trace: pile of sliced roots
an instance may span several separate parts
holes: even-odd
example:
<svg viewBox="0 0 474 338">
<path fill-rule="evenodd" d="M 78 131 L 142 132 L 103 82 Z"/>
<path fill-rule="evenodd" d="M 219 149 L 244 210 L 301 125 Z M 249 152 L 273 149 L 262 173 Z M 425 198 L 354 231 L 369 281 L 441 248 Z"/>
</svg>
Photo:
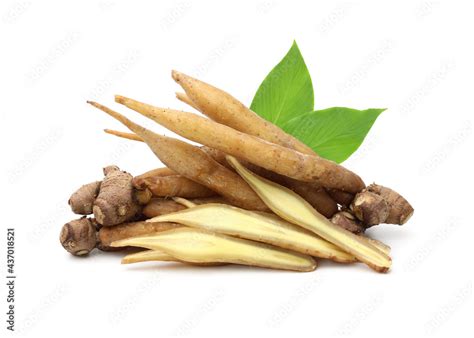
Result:
<svg viewBox="0 0 474 338">
<path fill-rule="evenodd" d="M 105 129 L 107 133 L 131 140 L 145 143 L 165 166 L 134 177 L 115 166 L 104 167 L 104 179 L 81 186 L 71 197 L 69 203 L 73 212 L 85 216 L 64 224 L 59 240 L 67 251 L 78 256 L 86 255 L 95 248 L 106 251 L 127 248 L 143 248 L 147 250 L 130 253 L 123 258 L 122 264 L 149 261 L 169 261 L 200 265 L 238 264 L 296 271 L 313 271 L 317 266 L 316 259 L 327 259 L 344 264 L 362 262 L 378 272 L 387 272 L 391 267 L 390 246 L 363 234 L 367 228 L 381 223 L 404 224 L 413 213 L 413 208 L 401 195 L 389 188 L 375 184 L 367 186 L 358 175 L 338 164 L 318 156 L 313 150 L 276 126 L 263 119 L 226 92 L 174 70 L 171 77 L 184 89 L 185 93 L 176 93 L 178 98 L 206 116 L 175 110 L 160 108 L 118 95 L 115 101 L 149 118 L 177 134 L 202 146 L 196 146 L 177 139 L 157 134 L 137 124 L 115 111 L 96 102 L 89 103 L 119 121 L 132 132 L 127 132 Z"/>
</svg>

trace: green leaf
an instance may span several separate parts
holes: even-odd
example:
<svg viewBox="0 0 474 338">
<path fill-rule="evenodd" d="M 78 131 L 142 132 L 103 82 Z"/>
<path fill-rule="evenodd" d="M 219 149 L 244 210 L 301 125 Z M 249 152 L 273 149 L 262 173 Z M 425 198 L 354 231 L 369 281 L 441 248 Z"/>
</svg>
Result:
<svg viewBox="0 0 474 338">
<path fill-rule="evenodd" d="M 263 81 L 256 93 L 250 108 L 255 112 L 267 120 L 277 125 L 284 123 L 290 119 L 308 112 L 314 110 L 314 97 L 312 84 L 310 75 L 296 42 L 293 42 L 293 45 L 284 58 L 272 70 Z"/>
<path fill-rule="evenodd" d="M 310 112 L 293 118 L 280 126 L 284 130 L 312 148 L 317 153 L 323 157 L 334 161 L 340 163 L 347 159 L 352 153 L 356 151 L 363 141 L 376 119 L 386 109 L 375 109 L 359 110 L 341 107 L 334 107 L 326 109 Z"/>
<path fill-rule="evenodd" d="M 291 48 L 279 64 L 272 69 L 260 86 L 251 104 L 251 109 L 264 118 L 278 126 L 312 148 L 317 153 L 321 156 L 340 163 L 347 159 L 360 146 L 376 119 L 384 109 L 368 109 L 363 111 L 349 108 L 337 107 L 317 111 L 313 111 L 314 103 L 313 89 L 310 75 L 295 41 Z"/>
</svg>

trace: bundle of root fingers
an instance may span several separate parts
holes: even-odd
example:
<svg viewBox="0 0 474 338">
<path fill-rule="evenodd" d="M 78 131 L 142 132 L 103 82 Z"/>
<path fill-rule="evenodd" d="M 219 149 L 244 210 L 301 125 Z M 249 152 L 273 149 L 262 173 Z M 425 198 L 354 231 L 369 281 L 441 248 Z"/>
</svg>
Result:
<svg viewBox="0 0 474 338">
<path fill-rule="evenodd" d="M 377 272 L 388 272 L 391 265 L 390 246 L 364 234 L 367 228 L 384 223 L 403 225 L 415 211 L 407 200 L 392 189 L 376 184 L 366 185 L 359 176 L 342 166 L 319 156 L 310 148 L 278 127 L 263 119 L 225 91 L 174 70 L 171 77 L 185 90 L 176 97 L 203 115 L 162 108 L 117 95 L 116 102 L 143 115 L 184 138 L 202 145 L 198 146 L 153 132 L 104 105 L 94 102 L 87 102 L 122 123 L 130 131 L 104 130 L 109 134 L 146 144 L 164 166 L 146 172 L 135 177 L 113 165 L 105 166 L 103 179 L 82 186 L 68 199 L 72 211 L 83 216 L 64 225 L 59 238 L 64 248 L 73 255 L 84 256 L 96 248 L 103 251 L 127 250 L 121 263 L 136 263 L 150 261 L 178 262 L 196 265 L 236 264 L 295 271 L 314 271 L 320 258 L 343 264 L 362 262 Z"/>
</svg>

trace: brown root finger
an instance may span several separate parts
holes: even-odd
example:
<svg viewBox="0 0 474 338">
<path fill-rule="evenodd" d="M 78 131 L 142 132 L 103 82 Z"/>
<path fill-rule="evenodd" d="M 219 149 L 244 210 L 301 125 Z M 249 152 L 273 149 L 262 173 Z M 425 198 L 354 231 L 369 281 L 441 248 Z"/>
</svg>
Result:
<svg viewBox="0 0 474 338">
<path fill-rule="evenodd" d="M 355 234 L 359 234 L 364 232 L 366 228 L 362 225 L 360 221 L 356 219 L 353 215 L 346 211 L 341 211 L 332 216 L 331 221 L 332 223 L 341 227 L 344 229 L 349 231 Z"/>
<path fill-rule="evenodd" d="M 262 210 L 269 210 L 266 206 L 250 187 L 234 172 L 222 166 L 197 147 L 189 144 L 180 140 L 159 135 L 141 126 L 136 124 L 122 115 L 106 107 L 94 102 L 88 102 L 95 107 L 102 110 L 122 123 L 135 133 L 141 137 L 155 154 L 165 165 L 179 174 L 205 186 L 228 199 L 231 203 L 247 209 Z"/>
<path fill-rule="evenodd" d="M 180 93 L 180 99 L 189 101 L 193 107 L 215 121 L 247 134 L 256 136 L 267 141 L 304 153 L 310 154 L 314 154 L 311 148 L 287 133 L 275 125 L 265 120 L 248 108 L 238 100 L 226 92 L 222 90 L 204 82 L 174 70 L 172 70 L 172 77 L 186 91 L 186 97 Z"/>
<path fill-rule="evenodd" d="M 351 209 L 356 217 L 361 221 L 368 227 L 375 225 L 380 224 L 385 222 L 389 214 L 389 206 L 384 198 L 376 194 L 366 190 L 364 190 L 356 195 L 351 205 Z"/>
<path fill-rule="evenodd" d="M 389 208 L 389 213 L 385 221 L 386 223 L 403 225 L 407 222 L 414 213 L 414 209 L 410 204 L 405 198 L 395 191 L 389 188 L 376 184 L 372 184 L 367 187 L 367 191 L 372 192 L 382 197 L 387 201 Z"/>
<path fill-rule="evenodd" d="M 90 219 L 86 217 L 82 217 L 82 218 L 71 221 L 65 224 L 61 230 L 60 237 L 60 241 L 65 250 L 76 256 L 82 256 L 86 255 L 96 247 L 97 235 L 96 227 Z"/>
<path fill-rule="evenodd" d="M 184 206 L 174 201 L 169 199 L 157 198 L 152 198 L 150 202 L 144 207 L 142 213 L 148 218 L 150 218 L 178 211 L 185 209 Z"/>
<path fill-rule="evenodd" d="M 153 234 L 162 231 L 173 229 L 180 227 L 180 225 L 173 223 L 166 222 L 160 223 L 153 223 L 141 221 L 142 222 L 133 222 L 121 224 L 114 227 L 103 227 L 99 230 L 98 237 L 101 246 L 105 247 L 109 247 L 112 242 L 128 238 L 140 236 Z"/>
<path fill-rule="evenodd" d="M 363 189 L 365 185 L 359 176 L 334 162 L 313 155 L 309 155 L 265 141 L 257 137 L 240 132 L 224 125 L 193 114 L 169 109 L 154 107 L 132 99 L 117 95 L 116 102 L 123 104 L 188 139 L 219 150 L 242 159 L 271 171 L 303 181 L 315 182 L 325 187 L 334 188 L 355 193 Z"/>
<path fill-rule="evenodd" d="M 133 181 L 135 188 L 140 189 L 147 189 L 154 195 L 152 196 L 161 197 L 174 196 L 187 198 L 208 197 L 216 195 L 216 193 L 202 185 L 179 175 L 174 175 L 172 176 L 162 176 L 142 178 L 140 177 L 135 177 Z"/>
<path fill-rule="evenodd" d="M 134 217 L 141 209 L 135 198 L 134 191 L 132 184 L 132 175 L 126 172 L 122 171 L 116 166 L 109 166 L 103 169 L 105 177 L 101 185 L 99 194 L 94 203 L 93 209 L 94 215 L 98 223 L 105 226 L 110 226 L 126 222 Z"/>
<path fill-rule="evenodd" d="M 68 203 L 74 213 L 82 215 L 87 215 L 92 214 L 92 210 L 94 202 L 98 195 L 100 189 L 101 181 L 97 181 L 81 186 L 77 191 L 73 193 L 69 199 Z"/>
</svg>

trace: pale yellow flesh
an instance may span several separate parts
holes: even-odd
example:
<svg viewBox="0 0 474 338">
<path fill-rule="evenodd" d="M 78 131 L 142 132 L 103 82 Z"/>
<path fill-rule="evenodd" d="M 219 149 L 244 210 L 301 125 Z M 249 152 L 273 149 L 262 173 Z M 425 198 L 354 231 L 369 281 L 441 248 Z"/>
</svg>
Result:
<svg viewBox="0 0 474 338">
<path fill-rule="evenodd" d="M 130 246 L 143 247 L 148 249 L 161 251 L 179 260 L 194 263 L 231 263 L 277 269 L 300 271 L 313 271 L 316 267 L 316 263 L 312 257 L 278 248 L 265 244 L 214 233 L 206 230 L 187 228 L 183 227 L 158 233 L 150 236 L 136 237 L 113 242 L 111 246 L 115 247 Z"/>
<path fill-rule="evenodd" d="M 386 254 L 386 255 L 390 255 L 391 249 L 392 248 L 388 245 L 376 239 L 371 238 L 364 235 L 359 235 L 359 237 L 363 240 L 367 241 L 369 243 L 374 246 L 382 252 Z"/>
<path fill-rule="evenodd" d="M 333 224 L 327 219 L 319 213 L 301 197 L 292 191 L 275 183 L 260 177 L 251 172 L 239 163 L 235 157 L 231 156 L 227 156 L 227 160 L 254 190 L 269 208 L 276 214 L 288 221 L 301 226 L 313 232 L 347 252 L 353 255 L 360 261 L 365 263 L 373 269 L 379 272 L 387 272 L 391 265 L 391 258 L 366 240 L 362 239 L 346 230 Z"/>
<path fill-rule="evenodd" d="M 122 264 L 126 264 L 142 262 L 151 261 L 178 261 L 177 259 L 162 251 L 156 250 L 145 250 L 140 252 L 132 254 L 126 255 L 126 256 L 122 258 Z"/>
<path fill-rule="evenodd" d="M 352 262 L 356 261 L 355 257 L 347 253 L 311 232 L 287 222 L 274 215 L 262 213 L 257 213 L 228 205 L 215 203 L 207 204 L 196 206 L 181 211 L 163 215 L 147 220 L 147 222 L 171 222 L 180 223 L 191 227 L 204 229 L 228 235 L 257 241 L 274 245 L 283 248 L 288 249 L 315 257 L 331 259 L 340 262 Z"/>
<path fill-rule="evenodd" d="M 193 263 L 185 262 L 173 257 L 162 251 L 156 250 L 145 250 L 140 252 L 132 254 L 127 255 L 123 257 L 121 263 L 124 264 L 136 263 L 153 261 L 170 262 L 178 262 L 196 265 L 203 266 L 214 266 L 223 265 L 223 263 Z"/>
</svg>

